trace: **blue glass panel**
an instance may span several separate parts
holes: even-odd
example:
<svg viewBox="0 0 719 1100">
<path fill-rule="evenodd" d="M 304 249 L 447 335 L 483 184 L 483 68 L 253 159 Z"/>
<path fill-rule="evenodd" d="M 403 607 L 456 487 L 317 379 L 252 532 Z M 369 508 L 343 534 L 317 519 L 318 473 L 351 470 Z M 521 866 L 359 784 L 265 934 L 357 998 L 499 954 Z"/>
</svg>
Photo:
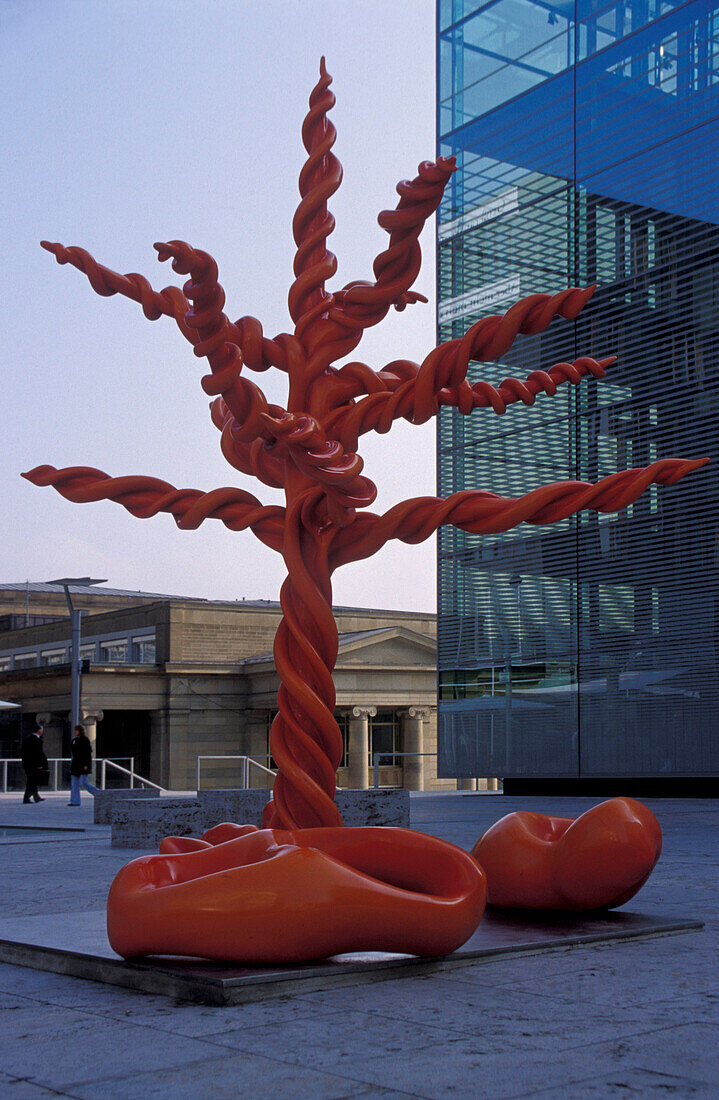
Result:
<svg viewBox="0 0 719 1100">
<path fill-rule="evenodd" d="M 438 261 L 440 339 L 458 338 L 477 317 L 505 310 L 513 297 L 597 281 L 600 289 L 575 326 L 557 322 L 541 337 L 520 338 L 501 364 L 471 364 L 468 377 L 493 382 L 583 354 L 620 356 L 605 382 L 564 388 L 528 409 L 513 406 L 502 418 L 482 409 L 469 418 L 445 409 L 439 417 L 439 492 L 487 488 L 515 497 L 549 481 L 575 478 L 590 481 L 670 455 L 710 455 L 714 464 L 674 488 L 653 487 L 620 514 L 583 513 L 552 528 L 524 526 L 502 535 L 474 536 L 448 529 L 440 531 L 438 653 L 440 672 L 439 751 L 442 774 L 504 776 L 654 776 L 719 774 L 719 740 L 714 729 L 719 703 L 719 280 L 719 3 L 660 0 L 577 0 L 579 64 L 557 60 L 556 41 L 571 30 L 573 5 L 508 2 L 470 6 L 456 0 L 440 63 L 442 153 L 455 153 L 459 167 L 440 209 Z"/>
</svg>

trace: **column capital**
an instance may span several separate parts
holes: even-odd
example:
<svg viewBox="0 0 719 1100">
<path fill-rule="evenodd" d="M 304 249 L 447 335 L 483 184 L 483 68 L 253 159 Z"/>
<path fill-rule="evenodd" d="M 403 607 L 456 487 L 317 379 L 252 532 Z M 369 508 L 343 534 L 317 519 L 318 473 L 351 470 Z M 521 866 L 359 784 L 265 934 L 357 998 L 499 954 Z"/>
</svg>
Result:
<svg viewBox="0 0 719 1100">
<path fill-rule="evenodd" d="M 411 719 L 419 720 L 423 722 L 429 721 L 432 712 L 430 707 L 424 706 L 410 706 L 404 713 Z"/>
<path fill-rule="evenodd" d="M 38 712 L 35 716 L 35 720 L 38 725 L 45 726 L 51 725 L 56 721 L 61 721 L 61 719 L 56 719 L 54 715 L 50 712 Z"/>
<path fill-rule="evenodd" d="M 351 708 L 351 715 L 356 719 L 375 717 L 377 713 L 377 708 L 373 706 L 356 705 Z"/>
<path fill-rule="evenodd" d="M 103 710 L 95 708 L 96 709 L 86 709 L 82 708 L 80 716 L 80 722 L 98 722 L 103 720 L 104 716 Z"/>
</svg>

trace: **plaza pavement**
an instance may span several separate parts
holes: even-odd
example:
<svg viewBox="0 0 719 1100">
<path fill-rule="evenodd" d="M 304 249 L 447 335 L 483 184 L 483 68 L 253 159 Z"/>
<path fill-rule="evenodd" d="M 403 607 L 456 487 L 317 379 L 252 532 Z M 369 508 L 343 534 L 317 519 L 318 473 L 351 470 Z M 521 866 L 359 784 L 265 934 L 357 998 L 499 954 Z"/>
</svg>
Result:
<svg viewBox="0 0 719 1100">
<path fill-rule="evenodd" d="M 698 917 L 706 922 L 705 931 L 481 962 L 449 972 L 335 989 L 235 1007 L 198 1005 L 0 963 L 0 1100 L 50 1097 L 196 1100 L 232 1098 L 451 1097 L 536 1098 L 719 1096 L 719 993 L 717 989 L 719 830 L 717 803 L 710 800 L 648 800 L 664 829 L 664 853 L 650 881 L 626 908 L 662 916 Z M 82 943 L 82 911 L 101 908 L 115 870 L 140 853 L 111 849 L 108 828 L 92 826 L 91 800 L 84 794 L 82 809 L 67 808 L 67 794 L 49 797 L 40 805 L 22 806 L 18 795 L 0 795 L 0 825 L 82 825 L 87 831 L 65 839 L 0 844 L 0 912 L 7 916 L 77 912 L 76 943 Z M 412 826 L 468 848 L 493 820 L 531 800 L 461 793 L 412 797 Z M 574 816 L 598 799 L 531 799 L 532 809 Z"/>
</svg>

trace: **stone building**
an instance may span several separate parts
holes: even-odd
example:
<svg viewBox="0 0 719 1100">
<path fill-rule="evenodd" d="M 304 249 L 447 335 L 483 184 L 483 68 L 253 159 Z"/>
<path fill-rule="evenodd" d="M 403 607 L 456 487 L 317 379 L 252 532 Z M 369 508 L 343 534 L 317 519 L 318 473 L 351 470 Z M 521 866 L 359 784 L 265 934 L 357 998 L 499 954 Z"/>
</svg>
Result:
<svg viewBox="0 0 719 1100">
<path fill-rule="evenodd" d="M 82 609 L 80 710 L 98 757 L 134 759 L 135 771 L 167 789 L 195 789 L 198 758 L 246 755 L 263 764 L 270 765 L 268 737 L 279 683 L 272 656 L 273 637 L 282 614 L 278 603 L 263 601 L 223 602 L 93 587 L 72 587 L 73 606 Z M 456 784 L 436 778 L 436 693 L 435 616 L 431 614 L 338 607 L 339 653 L 334 677 L 337 693 L 336 715 L 344 736 L 344 753 L 337 784 L 357 789 L 373 785 L 372 755 L 381 751 L 380 785 L 439 790 Z M 2 717 L 2 756 L 17 756 L 20 731 L 42 716 L 48 757 L 68 755 L 71 684 L 69 619 L 63 591 L 43 584 L 4 584 L 0 586 L 0 696 L 23 707 Z M 202 786 L 238 786 L 238 761 L 201 760 Z M 265 782 L 259 770 L 250 769 L 257 786 Z"/>
</svg>

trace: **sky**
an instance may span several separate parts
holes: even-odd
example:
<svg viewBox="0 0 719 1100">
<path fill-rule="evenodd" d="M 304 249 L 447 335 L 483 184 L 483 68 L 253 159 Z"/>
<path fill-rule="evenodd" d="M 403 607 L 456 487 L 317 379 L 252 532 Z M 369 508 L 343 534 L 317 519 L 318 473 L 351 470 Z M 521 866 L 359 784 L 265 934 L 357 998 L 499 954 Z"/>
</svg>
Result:
<svg viewBox="0 0 719 1100">
<path fill-rule="evenodd" d="M 180 532 L 169 515 L 140 521 L 112 502 L 77 505 L 21 479 L 20 473 L 41 464 L 93 466 L 113 476 L 145 474 L 201 491 L 236 484 L 268 503 L 282 503 L 280 495 L 232 469 L 223 459 L 200 380 L 206 369 L 168 317 L 150 323 L 134 301 L 96 296 L 81 272 L 60 265 L 38 245 L 41 239 L 82 246 L 107 268 L 144 274 L 156 289 L 183 280 L 157 261 L 152 242 L 180 238 L 216 258 L 230 316 L 256 315 L 269 336 L 292 329 L 287 306 L 294 251 L 290 224 L 299 199 L 296 182 L 304 159 L 300 128 L 323 54 L 338 102 L 330 115 L 339 133 L 334 150 L 344 168 L 344 183 L 329 205 L 338 225 L 328 243 L 340 266 L 328 288 L 371 277 L 372 260 L 388 243 L 376 216 L 397 203 L 396 183 L 416 174 L 418 162 L 435 157 L 434 0 L 4 0 L 0 0 L 0 54 L 3 74 L 4 165 L 0 169 L 5 215 L 3 230 L 5 344 L 0 471 L 6 504 L 0 582 L 43 581 L 60 575 L 104 577 L 114 587 L 216 599 L 277 599 L 284 572 L 283 560 L 248 533 L 233 533 L 211 519 L 195 532 Z M 373 558 L 334 573 L 335 604 L 426 611 L 435 610 L 435 539 L 415 548 L 394 542 Z M 416 428 L 400 421 L 388 436 L 364 435 L 359 450 L 380 493 L 371 510 L 381 512 L 407 497 L 435 493 L 435 423 Z M 434 219 L 422 235 L 424 266 L 415 288 L 430 298 L 370 329 L 354 355 L 377 370 L 397 357 L 421 361 L 435 344 Z M 284 375 L 250 374 L 272 400 L 284 404 Z"/>
</svg>

